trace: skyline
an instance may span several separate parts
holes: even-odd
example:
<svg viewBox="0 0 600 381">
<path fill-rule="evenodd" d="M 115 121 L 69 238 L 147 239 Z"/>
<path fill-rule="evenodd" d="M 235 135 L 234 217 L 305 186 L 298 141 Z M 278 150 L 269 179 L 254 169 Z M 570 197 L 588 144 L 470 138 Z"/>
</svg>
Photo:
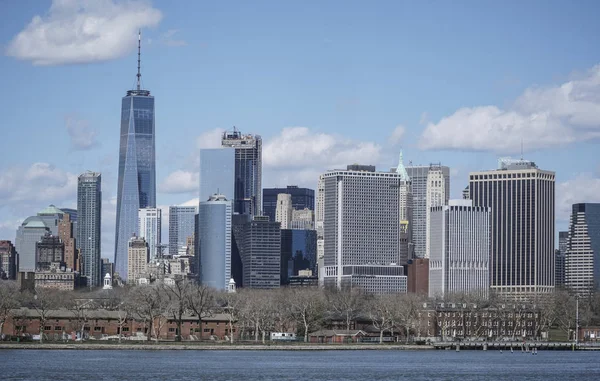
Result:
<svg viewBox="0 0 600 381">
<path fill-rule="evenodd" d="M 581 2 L 578 10 L 561 1 L 542 8 L 542 2 L 513 3 L 514 14 L 502 5 L 445 4 L 381 2 L 375 10 L 357 2 L 310 3 L 299 5 L 263 2 L 252 5 L 237 2 L 235 7 L 217 4 L 117 3 L 107 0 L 73 8 L 73 0 L 52 3 L 33 0 L 0 5 L 6 21 L 0 30 L 3 52 L 0 62 L 10 92 L 5 92 L 0 100 L 6 106 L 3 133 L 7 144 L 0 169 L 0 239 L 14 240 L 18 225 L 50 204 L 75 207 L 78 175 L 89 169 L 103 174 L 102 256 L 113 259 L 118 169 L 119 97 L 135 87 L 137 31 L 143 29 L 142 86 L 157 96 L 156 119 L 157 206 L 165 210 L 170 205 L 197 205 L 199 148 L 220 147 L 220 133 L 235 126 L 244 134 L 257 134 L 263 137 L 263 188 L 297 185 L 315 189 L 319 173 L 354 163 L 371 164 L 384 171 L 396 165 L 399 148 L 405 151 L 405 163 L 424 164 L 439 162 L 451 168 L 451 198 L 459 198 L 471 171 L 495 169 L 497 157 L 520 153 L 522 140 L 525 158 L 536 162 L 541 169 L 557 172 L 557 231 L 566 230 L 572 203 L 600 201 L 600 167 L 594 151 L 600 131 L 593 115 L 600 115 L 600 27 L 593 18 L 600 6 L 592 2 Z M 107 19 L 89 34 L 106 38 L 102 24 L 119 35 L 117 39 L 86 40 L 87 33 L 72 35 L 63 25 L 80 25 L 91 16 Z M 498 126 L 489 134 L 472 134 L 473 126 Z M 38 38 L 43 27 L 48 39 Z M 30 26 L 35 14 L 42 18 Z M 505 127 L 511 134 L 498 134 Z"/>
</svg>

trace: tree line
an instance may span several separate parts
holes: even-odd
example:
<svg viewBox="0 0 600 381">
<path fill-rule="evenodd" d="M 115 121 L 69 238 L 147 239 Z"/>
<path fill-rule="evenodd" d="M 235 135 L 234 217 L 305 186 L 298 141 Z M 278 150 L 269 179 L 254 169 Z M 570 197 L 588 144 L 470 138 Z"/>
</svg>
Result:
<svg viewBox="0 0 600 381">
<path fill-rule="evenodd" d="M 219 292 L 204 285 L 185 280 L 177 280 L 171 284 L 157 283 L 145 286 L 116 288 L 109 290 L 67 292 L 41 288 L 34 291 L 21 291 L 14 281 L 0 281 L 0 334 L 5 323 L 22 306 L 36 311 L 40 321 L 40 340 L 43 340 L 43 330 L 53 310 L 63 309 L 70 311 L 79 332 L 83 332 L 90 319 L 90 311 L 104 309 L 116 312 L 120 333 L 131 319 L 144 321 L 148 329 L 147 339 L 159 339 L 161 330 L 168 321 L 175 322 L 178 329 L 177 341 L 183 340 L 181 334 L 184 317 L 194 316 L 201 320 L 222 312 L 227 318 L 229 332 L 236 330 L 239 339 L 265 342 L 271 332 L 294 332 L 305 342 L 309 341 L 309 335 L 321 329 L 332 328 L 349 331 L 356 330 L 356 320 L 367 321 L 383 343 L 384 335 L 403 335 L 407 343 L 412 336 L 419 335 L 427 315 L 424 311 L 437 310 L 442 303 L 453 303 L 477 311 L 498 308 L 507 301 L 493 295 L 485 300 L 476 295 L 461 294 L 435 300 L 416 294 L 394 294 L 377 296 L 366 294 L 357 290 L 326 290 L 318 288 L 282 288 L 274 290 L 240 289 L 234 293 Z M 564 290 L 556 290 L 553 294 L 541 295 L 533 302 L 513 304 L 530 311 L 534 309 L 538 317 L 536 324 L 538 333 L 554 328 L 562 330 L 567 333 L 575 329 L 576 296 Z M 579 326 L 600 325 L 600 293 L 593 293 L 579 298 Z M 230 334 L 227 339 L 233 344 L 235 335 Z"/>
</svg>

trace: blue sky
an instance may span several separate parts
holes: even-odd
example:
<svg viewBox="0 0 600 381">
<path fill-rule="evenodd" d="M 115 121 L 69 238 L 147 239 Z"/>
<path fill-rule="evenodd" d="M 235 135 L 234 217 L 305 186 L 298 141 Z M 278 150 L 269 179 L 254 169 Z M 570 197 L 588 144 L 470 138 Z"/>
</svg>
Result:
<svg viewBox="0 0 600 381">
<path fill-rule="evenodd" d="M 441 162 L 452 167 L 451 190 L 456 198 L 467 183 L 469 170 L 494 169 L 498 156 L 518 155 L 523 140 L 524 156 L 557 173 L 557 228 L 565 228 L 571 202 L 600 201 L 600 165 L 597 152 L 600 122 L 600 4 L 594 1 L 297 1 L 157 1 L 151 2 L 129 1 L 27 0 L 0 2 L 1 91 L 0 95 L 3 150 L 0 166 L 0 239 L 13 239 L 19 222 L 51 203 L 61 206 L 75 205 L 76 176 L 87 169 L 103 172 L 103 256 L 113 257 L 120 99 L 135 83 L 137 29 L 143 29 L 142 83 L 156 98 L 157 200 L 163 206 L 192 202 L 197 196 L 198 148 L 218 145 L 219 131 L 236 126 L 243 132 L 261 134 L 264 140 L 264 186 L 301 185 L 315 187 L 318 173 L 356 161 L 385 168 L 394 165 L 400 148 L 413 163 Z"/>
</svg>

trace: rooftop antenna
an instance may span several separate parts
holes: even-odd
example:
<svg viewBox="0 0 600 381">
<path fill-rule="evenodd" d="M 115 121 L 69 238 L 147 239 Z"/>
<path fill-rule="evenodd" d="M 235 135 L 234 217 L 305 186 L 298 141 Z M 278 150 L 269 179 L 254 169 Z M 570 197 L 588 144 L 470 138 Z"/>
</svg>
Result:
<svg viewBox="0 0 600 381">
<path fill-rule="evenodd" d="M 138 32 L 138 59 L 137 64 L 138 62 L 137 71 L 137 90 L 140 90 L 141 88 L 140 82 L 141 76 L 140 64 L 141 58 L 141 28 Z"/>
</svg>

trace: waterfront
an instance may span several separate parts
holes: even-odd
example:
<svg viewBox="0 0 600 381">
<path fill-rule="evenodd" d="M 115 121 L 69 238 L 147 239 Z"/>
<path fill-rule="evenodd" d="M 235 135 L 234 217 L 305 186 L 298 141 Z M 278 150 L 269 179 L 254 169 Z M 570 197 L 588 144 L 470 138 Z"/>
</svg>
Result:
<svg viewBox="0 0 600 381">
<path fill-rule="evenodd" d="M 540 351 L 538 355 L 493 351 L 270 351 L 182 351 L 60 350 L 5 350 L 0 352 L 0 372 L 3 380 L 31 381 L 84 379 L 89 380 L 198 380 L 224 381 L 229 380 L 291 380 L 322 381 L 345 380 L 353 381 L 378 380 L 460 380 L 469 381 L 492 380 L 596 380 L 600 371 L 600 352 Z"/>
</svg>

